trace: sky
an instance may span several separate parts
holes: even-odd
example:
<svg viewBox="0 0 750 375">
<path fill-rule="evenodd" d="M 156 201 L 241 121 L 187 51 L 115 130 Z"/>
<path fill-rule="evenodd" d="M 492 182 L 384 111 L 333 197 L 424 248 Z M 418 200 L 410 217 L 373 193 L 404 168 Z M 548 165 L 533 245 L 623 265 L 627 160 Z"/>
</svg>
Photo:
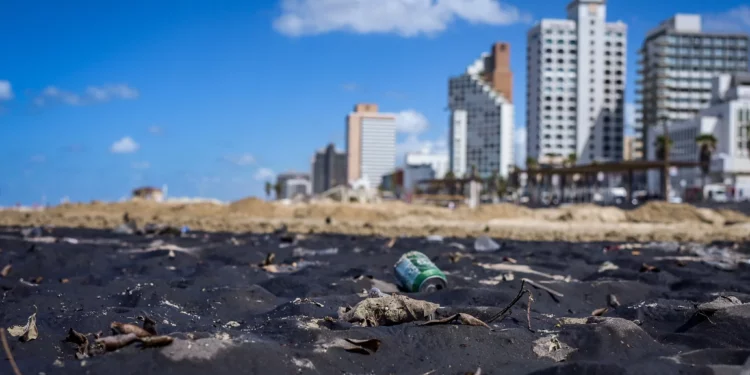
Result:
<svg viewBox="0 0 750 375">
<path fill-rule="evenodd" d="M 410 151 L 445 152 L 448 127 L 447 94 L 449 77 L 458 75 L 495 41 L 511 43 L 517 149 L 522 150 L 525 139 L 525 43 L 527 30 L 542 18 L 564 18 L 568 0 L 212 0 L 52 1 L 3 0 L 0 4 L 0 125 L 0 206 L 70 201 L 119 200 L 139 185 L 168 186 L 169 196 L 200 196 L 229 200 L 264 195 L 264 183 L 284 171 L 309 171 L 313 153 L 331 142 L 344 148 L 345 117 L 359 101 L 377 103 L 384 112 L 398 113 L 398 154 Z M 637 50 L 647 31 L 675 13 L 703 14 L 706 29 L 750 32 L 750 7 L 742 0 L 686 1 L 608 0 L 608 20 L 628 23 L 628 58 L 626 103 L 634 102 Z M 520 152 L 515 155 L 520 162 L 526 157 Z"/>
</svg>

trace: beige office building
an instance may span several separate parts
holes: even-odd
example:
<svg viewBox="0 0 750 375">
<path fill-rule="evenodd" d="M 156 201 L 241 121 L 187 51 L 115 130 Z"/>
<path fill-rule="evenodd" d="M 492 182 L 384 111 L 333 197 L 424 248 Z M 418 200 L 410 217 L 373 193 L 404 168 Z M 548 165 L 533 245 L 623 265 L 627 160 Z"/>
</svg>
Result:
<svg viewBox="0 0 750 375">
<path fill-rule="evenodd" d="M 396 165 L 396 118 L 395 114 L 379 113 L 377 104 L 357 104 L 352 112 L 347 116 L 346 125 L 347 176 L 350 183 L 363 178 L 368 179 L 370 188 L 378 188 L 382 176 L 392 172 Z"/>
</svg>

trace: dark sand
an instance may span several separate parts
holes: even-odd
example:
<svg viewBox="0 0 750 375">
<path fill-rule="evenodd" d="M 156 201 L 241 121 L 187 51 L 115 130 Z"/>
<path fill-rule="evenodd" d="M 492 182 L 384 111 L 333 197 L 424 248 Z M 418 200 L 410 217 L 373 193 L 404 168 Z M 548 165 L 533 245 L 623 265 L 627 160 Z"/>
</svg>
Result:
<svg viewBox="0 0 750 375">
<path fill-rule="evenodd" d="M 0 229 L 0 267 L 13 264 L 9 276 L 0 279 L 0 325 L 23 325 L 36 308 L 39 339 L 25 343 L 11 337 L 11 350 L 23 374 L 300 374 L 465 374 L 482 367 L 482 374 L 711 374 L 716 370 L 736 371 L 750 354 L 750 304 L 731 307 L 696 316 L 696 305 L 716 299 L 719 294 L 750 302 L 750 273 L 744 263 L 735 271 L 722 271 L 704 263 L 653 259 L 677 254 L 645 248 L 636 256 L 628 249 L 604 252 L 602 243 L 505 242 L 500 252 L 475 254 L 472 239 L 457 239 L 467 249 L 463 251 L 450 244 L 455 241 L 429 242 L 421 238 L 399 239 L 393 248 L 386 248 L 389 238 L 330 235 L 307 235 L 298 244 L 280 248 L 282 234 L 237 235 L 195 233 L 196 238 L 148 237 L 82 229 L 55 229 L 51 236 L 77 238 L 80 244 L 23 240 L 16 229 Z M 532 333 L 528 328 L 526 295 L 515 305 L 510 316 L 488 328 L 456 325 L 423 326 L 413 323 L 384 327 L 359 327 L 337 320 L 337 309 L 363 300 L 358 294 L 372 286 L 373 279 L 393 283 L 392 265 L 407 250 L 423 250 L 448 276 L 449 288 L 430 295 L 410 294 L 412 298 L 428 300 L 442 305 L 441 315 L 464 311 L 485 320 L 501 310 L 517 294 L 524 276 L 564 294 L 560 298 L 528 285 L 534 297 L 530 312 Z M 135 323 L 143 311 L 156 320 L 158 331 L 181 339 L 164 349 L 141 349 L 138 344 L 81 361 L 74 358 L 76 346 L 62 341 L 70 327 L 85 333 L 108 330 L 111 321 Z M 326 263 L 289 274 L 271 273 L 255 266 L 273 251 L 278 265 L 300 260 L 291 253 L 298 247 L 309 249 L 339 248 L 338 255 L 310 256 L 304 259 Z M 488 270 L 478 264 L 512 264 L 502 259 L 508 256 L 540 272 L 571 279 L 554 281 L 543 275 L 514 272 L 514 281 L 490 281 L 507 271 Z M 327 345 L 342 338 L 382 340 L 380 349 L 371 355 L 352 353 Z M 196 250 L 190 253 L 178 250 L 171 259 L 168 250 L 141 252 L 155 240 Z M 608 306 L 609 294 L 614 294 L 621 305 L 606 312 L 602 317 L 589 317 L 594 310 Z M 616 264 L 620 269 L 597 272 L 606 260 Z M 325 306 L 292 303 L 297 298 L 309 298 Z M 7 359 L 0 362 L 0 374 L 12 374 Z M 643 262 L 658 267 L 661 272 L 641 272 Z M 38 286 L 26 286 L 18 279 L 29 280 L 44 277 Z M 473 256 L 458 259 L 450 253 Z M 389 285 L 375 282 L 383 290 Z M 240 244 L 229 242 L 232 235 Z"/>
</svg>

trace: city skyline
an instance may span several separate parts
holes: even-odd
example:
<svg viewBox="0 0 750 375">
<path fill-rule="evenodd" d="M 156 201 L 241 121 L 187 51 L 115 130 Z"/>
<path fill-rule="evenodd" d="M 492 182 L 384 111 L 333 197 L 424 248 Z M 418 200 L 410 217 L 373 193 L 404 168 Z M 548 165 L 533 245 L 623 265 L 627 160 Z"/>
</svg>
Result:
<svg viewBox="0 0 750 375">
<path fill-rule="evenodd" d="M 568 1 L 481 1 L 454 1 L 451 8 L 440 2 L 420 8 L 403 7 L 391 14 L 374 13 L 370 21 L 352 16 L 362 9 L 325 8 L 333 2 L 291 1 L 227 2 L 221 8 L 205 4 L 188 8 L 157 4 L 122 7 L 111 4 L 87 5 L 87 12 L 71 13 L 66 6 L 54 5 L 40 8 L 18 0 L 0 5 L 1 32 L 16 36 L 5 45 L 7 58 L 0 67 L 0 160 L 0 204 L 56 202 L 67 195 L 72 201 L 117 200 L 138 185 L 170 186 L 170 195 L 215 197 L 226 200 L 252 195 L 263 196 L 263 183 L 285 170 L 309 171 L 309 155 L 330 141 L 343 149 L 342 117 L 354 103 L 372 102 L 397 115 L 397 156 L 421 149 L 447 151 L 448 114 L 445 110 L 446 80 L 458 73 L 491 43 L 502 41 L 511 45 L 516 139 L 525 139 L 526 32 L 542 18 L 559 18 Z M 703 14 L 707 29 L 750 30 L 746 15 L 750 9 L 740 1 L 716 1 L 705 4 L 671 4 L 611 0 L 607 2 L 609 22 L 621 20 L 628 25 L 625 116 L 634 109 L 637 50 L 648 31 L 676 13 Z M 411 22 L 413 13 L 425 16 L 418 22 Z M 374 2 L 362 1 L 357 7 L 373 6 Z"/>
</svg>

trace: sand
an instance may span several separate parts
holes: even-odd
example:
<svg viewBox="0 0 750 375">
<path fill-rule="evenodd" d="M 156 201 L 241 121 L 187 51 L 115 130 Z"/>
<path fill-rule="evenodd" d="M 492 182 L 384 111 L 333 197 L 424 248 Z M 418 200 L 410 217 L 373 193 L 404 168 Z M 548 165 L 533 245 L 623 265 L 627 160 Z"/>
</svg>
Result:
<svg viewBox="0 0 750 375">
<path fill-rule="evenodd" d="M 356 234 L 391 236 L 421 236 L 437 233 L 448 236 L 469 237 L 484 233 L 497 237 L 516 240 L 561 241 L 690 241 L 707 242 L 719 240 L 742 241 L 750 239 L 750 218 L 740 212 L 727 209 L 698 208 L 690 205 L 653 202 L 631 210 L 585 204 L 543 209 L 532 209 L 511 204 L 484 205 L 474 211 L 462 206 L 456 210 L 427 206 L 410 205 L 400 202 L 389 202 L 377 205 L 371 204 L 307 203 L 285 204 L 248 198 L 225 205 L 206 203 L 158 203 L 139 201 L 115 203 L 65 204 L 37 212 L 0 211 L 0 226 L 21 226 L 44 225 L 85 228 L 112 228 L 121 223 L 125 212 L 140 225 L 153 222 L 179 226 L 186 225 L 194 230 L 240 232 L 270 232 L 283 225 L 297 232 Z"/>
</svg>

